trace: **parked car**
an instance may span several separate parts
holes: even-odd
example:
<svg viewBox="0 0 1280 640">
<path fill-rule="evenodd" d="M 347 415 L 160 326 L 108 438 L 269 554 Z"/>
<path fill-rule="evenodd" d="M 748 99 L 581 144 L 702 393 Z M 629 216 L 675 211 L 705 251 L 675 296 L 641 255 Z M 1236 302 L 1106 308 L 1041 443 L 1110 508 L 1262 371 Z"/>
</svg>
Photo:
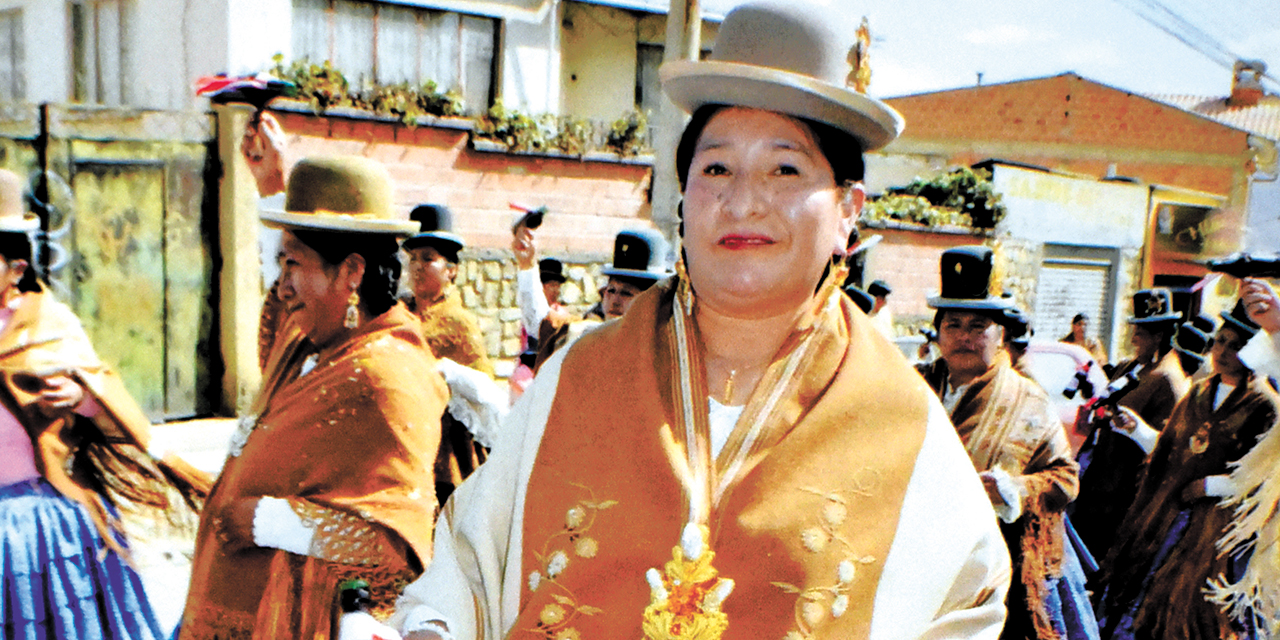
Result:
<svg viewBox="0 0 1280 640">
<path fill-rule="evenodd" d="M 1020 367 L 1043 387 L 1058 410 L 1073 451 L 1078 451 L 1087 434 L 1078 433 L 1075 428 L 1078 410 L 1093 394 L 1093 390 L 1102 391 L 1108 383 L 1106 375 L 1087 350 L 1077 345 L 1058 342 L 1032 341 L 1028 346 Z"/>
</svg>

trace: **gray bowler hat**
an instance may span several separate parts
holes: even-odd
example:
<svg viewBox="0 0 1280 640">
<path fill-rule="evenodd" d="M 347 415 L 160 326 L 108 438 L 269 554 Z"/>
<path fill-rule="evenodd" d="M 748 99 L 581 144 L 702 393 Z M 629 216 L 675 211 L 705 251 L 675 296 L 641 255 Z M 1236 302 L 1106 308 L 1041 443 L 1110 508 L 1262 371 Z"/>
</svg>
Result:
<svg viewBox="0 0 1280 640">
<path fill-rule="evenodd" d="M 675 104 L 689 113 L 708 103 L 763 109 L 825 123 L 856 137 L 867 151 L 882 148 L 898 136 L 905 125 L 901 116 L 887 105 L 854 90 L 851 83 L 858 18 L 849 9 L 847 0 L 833 0 L 828 3 L 794 0 L 759 0 L 738 6 L 727 15 L 720 28 L 709 61 L 672 61 L 659 68 L 664 90 Z"/>
</svg>

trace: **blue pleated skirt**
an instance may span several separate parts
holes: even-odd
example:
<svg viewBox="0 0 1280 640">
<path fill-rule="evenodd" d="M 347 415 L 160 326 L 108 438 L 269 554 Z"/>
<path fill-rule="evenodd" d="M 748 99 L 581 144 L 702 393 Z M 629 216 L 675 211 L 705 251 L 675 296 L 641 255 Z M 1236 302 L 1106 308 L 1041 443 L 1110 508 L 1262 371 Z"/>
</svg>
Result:
<svg viewBox="0 0 1280 640">
<path fill-rule="evenodd" d="M 3 570 L 0 592 L 0 619 L 5 640 L 150 640 L 163 638 L 138 574 L 115 553 L 108 550 L 87 511 L 80 504 L 64 496 L 42 479 L 0 487 L 0 560 Z"/>
</svg>

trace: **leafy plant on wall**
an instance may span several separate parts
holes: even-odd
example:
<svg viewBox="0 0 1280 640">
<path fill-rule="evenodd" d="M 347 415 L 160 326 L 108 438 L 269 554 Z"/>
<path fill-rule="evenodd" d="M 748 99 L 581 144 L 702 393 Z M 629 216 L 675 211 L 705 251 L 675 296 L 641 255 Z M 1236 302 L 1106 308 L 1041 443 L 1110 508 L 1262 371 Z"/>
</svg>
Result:
<svg viewBox="0 0 1280 640">
<path fill-rule="evenodd" d="M 930 226 L 965 226 L 980 230 L 992 230 L 1006 215 L 1007 209 L 1000 201 L 1002 196 L 993 189 L 990 171 L 965 167 L 928 179 L 917 178 L 906 186 L 888 189 L 886 195 L 868 202 L 861 217 L 868 222 L 895 220 Z"/>
<path fill-rule="evenodd" d="M 631 111 L 610 124 L 592 122 L 582 118 L 549 114 L 535 115 L 507 108 L 498 99 L 488 110 L 474 118 L 473 137 L 498 143 L 515 152 L 557 152 L 578 156 L 601 149 L 626 157 L 652 152 L 648 144 L 646 115 L 638 110 Z M 345 75 L 328 60 L 316 64 L 304 58 L 286 63 L 282 54 L 277 54 L 273 59 L 272 75 L 296 84 L 298 99 L 308 102 L 317 115 L 333 108 L 353 108 L 395 118 L 413 127 L 422 116 L 446 117 L 463 115 L 465 105 L 457 91 L 440 91 L 435 81 L 428 81 L 417 87 L 404 83 L 388 85 L 370 84 L 361 90 L 353 90 Z"/>
<path fill-rule="evenodd" d="M 420 116 L 457 116 L 462 114 L 464 106 L 460 94 L 454 91 L 440 92 L 434 81 L 428 81 L 417 87 L 404 83 L 388 85 L 370 85 L 360 91 L 353 91 L 344 74 L 333 66 L 328 59 L 317 65 L 305 59 L 292 61 L 286 65 L 281 53 L 273 57 L 272 73 L 281 79 L 293 82 L 298 88 L 298 96 L 309 103 L 314 111 L 321 113 L 333 107 L 355 108 L 397 118 L 409 125 L 415 124 Z"/>
<path fill-rule="evenodd" d="M 652 151 L 649 147 L 647 140 L 647 129 L 648 119 L 644 111 L 634 110 L 613 123 L 606 140 L 607 147 L 622 156 L 632 156 Z"/>
</svg>

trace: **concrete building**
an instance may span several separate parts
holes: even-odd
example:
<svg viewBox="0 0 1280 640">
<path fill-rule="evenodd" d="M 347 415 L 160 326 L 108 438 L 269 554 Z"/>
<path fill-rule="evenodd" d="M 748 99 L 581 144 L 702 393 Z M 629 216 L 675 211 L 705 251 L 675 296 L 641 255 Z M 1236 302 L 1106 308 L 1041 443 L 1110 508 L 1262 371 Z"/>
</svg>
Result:
<svg viewBox="0 0 1280 640">
<path fill-rule="evenodd" d="M 638 103 L 649 108 L 656 104 L 657 77 L 669 3 L 662 0 L 257 0 L 1 0 L 0 5 L 0 101 L 98 104 L 148 109 L 181 110 L 204 107 L 192 90 L 196 78 L 217 73 L 248 74 L 269 68 L 274 54 L 292 59 L 330 60 L 357 83 L 435 82 L 444 89 L 459 89 L 472 112 L 482 112 L 499 96 L 509 108 L 612 120 Z M 704 43 L 709 43 L 730 3 L 725 0 L 702 1 Z"/>
</svg>

